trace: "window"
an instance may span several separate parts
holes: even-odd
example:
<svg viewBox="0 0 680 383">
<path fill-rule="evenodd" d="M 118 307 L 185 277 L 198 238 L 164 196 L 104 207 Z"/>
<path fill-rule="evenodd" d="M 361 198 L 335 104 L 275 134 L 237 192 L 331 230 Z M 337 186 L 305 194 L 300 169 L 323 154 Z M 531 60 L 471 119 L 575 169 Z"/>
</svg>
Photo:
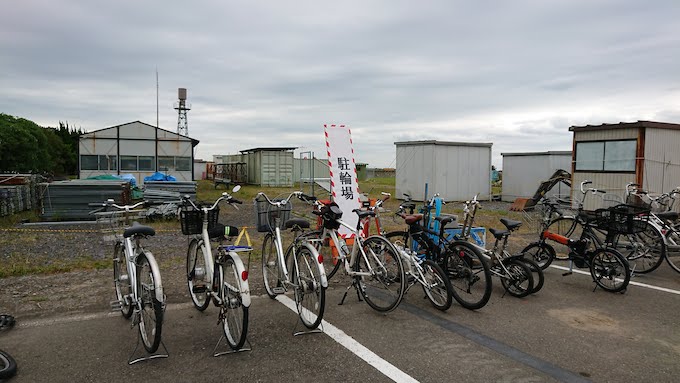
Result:
<svg viewBox="0 0 680 383">
<path fill-rule="evenodd" d="M 159 170 L 166 171 L 171 170 L 175 170 L 174 157 L 158 157 L 158 166 Z"/>
<path fill-rule="evenodd" d="M 608 141 L 576 142 L 576 159 L 575 170 L 580 171 L 599 171 L 622 172 L 635 172 L 637 140 L 620 140 L 618 141 Z"/>
<path fill-rule="evenodd" d="M 175 157 L 176 165 L 176 170 L 179 171 L 191 171 L 192 169 L 191 162 L 191 158 L 189 157 Z"/>
<path fill-rule="evenodd" d="M 155 157 L 151 156 L 139 156 L 138 159 L 138 170 L 143 171 L 151 171 L 155 170 Z"/>
<path fill-rule="evenodd" d="M 96 155 L 82 155 L 80 156 L 81 160 L 81 170 L 99 170 L 98 167 L 98 156 Z"/>
<path fill-rule="evenodd" d="M 117 156 L 99 155 L 99 170 L 117 170 Z"/>
<path fill-rule="evenodd" d="M 191 157 L 176 157 L 169 156 L 165 157 L 158 157 L 158 165 L 159 171 L 192 171 L 192 162 Z"/>
<path fill-rule="evenodd" d="M 101 155 L 81 155 L 81 170 L 100 170 L 104 171 L 113 170 L 117 170 L 117 156 Z"/>
<path fill-rule="evenodd" d="M 137 160 L 137 156 L 121 156 L 120 163 L 120 169 L 124 171 L 133 171 L 138 170 Z"/>
</svg>

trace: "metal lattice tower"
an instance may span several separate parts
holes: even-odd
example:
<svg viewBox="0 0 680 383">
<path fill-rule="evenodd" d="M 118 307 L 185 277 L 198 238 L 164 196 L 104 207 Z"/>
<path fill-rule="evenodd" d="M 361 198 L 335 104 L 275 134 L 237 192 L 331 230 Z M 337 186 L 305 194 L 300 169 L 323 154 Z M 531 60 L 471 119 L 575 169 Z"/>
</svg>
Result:
<svg viewBox="0 0 680 383">
<path fill-rule="evenodd" d="M 179 101 L 175 104 L 174 109 L 179 111 L 178 112 L 177 134 L 188 136 L 188 126 L 187 111 L 191 109 L 191 105 L 186 103 L 187 92 L 186 88 L 178 88 L 178 97 Z"/>
</svg>

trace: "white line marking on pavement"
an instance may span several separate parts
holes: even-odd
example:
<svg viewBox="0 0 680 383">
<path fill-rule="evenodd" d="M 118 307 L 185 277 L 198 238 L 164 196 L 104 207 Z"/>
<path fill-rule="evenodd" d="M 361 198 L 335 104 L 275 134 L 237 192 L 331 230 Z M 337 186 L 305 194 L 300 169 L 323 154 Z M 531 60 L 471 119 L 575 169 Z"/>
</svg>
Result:
<svg viewBox="0 0 680 383">
<path fill-rule="evenodd" d="M 338 328 L 326 321 L 322 319 L 323 332 L 334 340 L 359 357 L 386 376 L 396 382 L 419 382 L 413 378 L 385 360 L 381 358 L 376 354 L 358 342 Z M 275 298 L 281 303 L 293 311 L 297 314 L 297 308 L 295 302 L 287 296 L 280 295 Z"/>
<path fill-rule="evenodd" d="M 628 285 L 633 285 L 651 289 L 669 293 L 680 295 L 680 291 L 672 289 L 661 287 L 643 283 L 637 282 L 631 280 Z M 552 265 L 550 267 L 562 270 L 569 271 L 568 267 Z M 573 269 L 572 272 L 580 274 L 589 275 L 590 277 L 590 273 L 579 270 Z"/>
</svg>

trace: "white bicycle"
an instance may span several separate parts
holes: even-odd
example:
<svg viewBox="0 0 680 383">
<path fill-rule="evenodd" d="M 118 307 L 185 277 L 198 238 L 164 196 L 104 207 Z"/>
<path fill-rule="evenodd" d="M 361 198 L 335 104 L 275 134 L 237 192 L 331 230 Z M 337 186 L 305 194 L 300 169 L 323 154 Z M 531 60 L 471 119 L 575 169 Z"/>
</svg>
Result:
<svg viewBox="0 0 680 383">
<path fill-rule="evenodd" d="M 114 276 L 114 283 L 117 300 L 111 303 L 113 310 L 119 310 L 125 318 L 133 317 L 133 326 L 137 324 L 143 345 L 148 353 L 155 353 L 158 349 L 161 342 L 161 336 L 165 305 L 165 299 L 158 265 L 152 253 L 143 247 L 142 239 L 155 235 L 155 230 L 148 226 L 142 225 L 134 220 L 144 218 L 144 210 L 133 210 L 145 204 L 145 200 L 133 205 L 117 205 L 110 199 L 102 204 L 104 211 L 96 212 L 95 215 L 98 223 L 106 235 L 104 239 L 114 239 L 115 243 L 113 256 Z M 131 364 L 144 359 L 137 359 L 128 363 Z M 119 209 L 115 211 L 105 211 L 109 208 Z M 153 357 L 163 357 L 168 355 L 157 355 Z"/>
<path fill-rule="evenodd" d="M 219 309 L 219 321 L 222 325 L 224 336 L 231 349 L 241 351 L 246 341 L 248 326 L 248 312 L 251 302 L 247 270 L 238 252 L 252 252 L 251 246 L 225 245 L 218 246 L 214 258 L 210 241 L 233 237 L 239 234 L 238 228 L 218 223 L 219 210 L 218 205 L 223 201 L 234 206 L 243 203 L 225 192 L 210 206 L 198 206 L 187 196 L 183 197 L 184 206 L 180 213 L 180 218 L 183 234 L 191 236 L 187 253 L 187 282 L 193 305 L 200 311 L 205 311 L 211 300 Z M 231 191 L 235 194 L 241 187 L 237 186 Z"/>
</svg>

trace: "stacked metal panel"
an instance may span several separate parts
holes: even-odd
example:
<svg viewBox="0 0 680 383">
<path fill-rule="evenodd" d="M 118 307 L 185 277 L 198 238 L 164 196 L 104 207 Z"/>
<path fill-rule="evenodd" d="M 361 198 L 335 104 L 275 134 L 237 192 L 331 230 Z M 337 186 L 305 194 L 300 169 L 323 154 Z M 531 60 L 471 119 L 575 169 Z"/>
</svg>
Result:
<svg viewBox="0 0 680 383">
<path fill-rule="evenodd" d="M 0 174 L 0 216 L 7 216 L 21 211 L 30 210 L 36 205 L 36 199 L 37 193 L 36 189 L 38 176 L 29 174 Z"/>
<path fill-rule="evenodd" d="M 131 187 L 129 182 L 122 180 L 71 180 L 40 184 L 40 198 L 41 218 L 48 221 L 71 220 L 93 220 L 94 216 L 90 213 L 108 199 L 112 199 L 118 204 L 129 204 L 131 200 Z"/>
<path fill-rule="evenodd" d="M 152 203 L 180 202 L 180 196 L 188 195 L 195 200 L 197 186 L 196 182 L 190 181 L 146 181 L 144 184 L 144 199 Z"/>
</svg>

